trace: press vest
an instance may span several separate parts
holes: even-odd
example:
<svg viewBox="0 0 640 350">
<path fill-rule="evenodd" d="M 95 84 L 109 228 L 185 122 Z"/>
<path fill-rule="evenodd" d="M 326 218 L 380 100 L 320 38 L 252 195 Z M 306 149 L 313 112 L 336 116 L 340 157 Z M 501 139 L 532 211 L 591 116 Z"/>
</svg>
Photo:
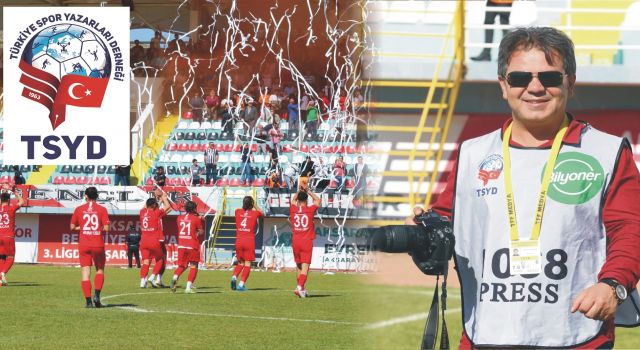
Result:
<svg viewBox="0 0 640 350">
<path fill-rule="evenodd" d="M 509 227 L 505 196 L 501 130 L 464 142 L 460 149 L 456 179 L 454 210 L 455 258 L 462 289 L 462 306 L 464 331 L 474 345 L 552 347 L 579 345 L 594 338 L 602 328 L 602 322 L 589 319 L 579 312 L 570 313 L 572 303 L 579 293 L 597 282 L 597 276 L 606 258 L 606 233 L 602 218 L 602 208 L 623 140 L 586 126 L 579 144 L 563 144 L 556 162 L 545 206 L 540 235 L 542 272 L 535 275 L 511 275 L 509 269 Z M 530 238 L 543 171 L 549 156 L 550 149 L 510 147 L 511 171 L 519 236 L 522 241 Z M 622 322 L 638 322 L 638 313 L 634 311 L 633 301 L 638 302 L 636 293 L 635 297 L 619 307 L 619 313 L 629 314 Z"/>
</svg>

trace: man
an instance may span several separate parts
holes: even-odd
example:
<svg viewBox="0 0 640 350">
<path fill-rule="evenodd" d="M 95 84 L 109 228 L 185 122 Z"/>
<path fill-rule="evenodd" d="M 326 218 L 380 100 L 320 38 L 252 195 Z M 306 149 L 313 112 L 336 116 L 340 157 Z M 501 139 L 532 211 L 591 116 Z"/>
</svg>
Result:
<svg viewBox="0 0 640 350">
<path fill-rule="evenodd" d="M 6 286 L 7 284 L 6 276 L 14 263 L 15 251 L 15 218 L 16 212 L 26 203 L 19 193 L 11 190 L 11 187 L 7 184 L 3 184 L 4 192 L 0 196 L 0 286 Z M 17 204 L 10 203 L 11 192 L 13 192 L 18 200 Z"/>
<path fill-rule="evenodd" d="M 299 126 L 299 113 L 300 115 L 299 105 L 296 103 L 294 98 L 290 98 L 289 100 L 289 104 L 287 105 L 288 117 L 289 131 L 292 132 L 297 130 Z"/>
<path fill-rule="evenodd" d="M 128 267 L 132 269 L 132 263 L 133 257 L 135 257 L 137 268 L 141 268 L 140 259 L 139 249 L 140 245 L 141 234 L 136 230 L 135 225 L 130 225 L 127 235 L 126 239 L 127 249 Z"/>
<path fill-rule="evenodd" d="M 86 203 L 81 205 L 76 208 L 72 216 L 70 224 L 70 231 L 79 230 L 78 248 L 82 279 L 81 284 L 86 303 L 85 307 L 90 308 L 94 307 L 98 308 L 102 307 L 100 296 L 104 283 L 104 269 L 106 258 L 104 247 L 104 239 L 101 232 L 108 232 L 109 228 L 109 220 L 107 210 L 102 206 L 96 203 L 98 196 L 98 190 L 94 187 L 88 187 L 85 191 L 85 199 Z M 94 279 L 94 288 L 95 294 L 92 302 L 91 295 L 92 288 L 90 278 L 92 265 L 95 265 L 96 271 Z"/>
<path fill-rule="evenodd" d="M 312 187 L 316 191 L 322 192 L 330 183 L 330 173 L 327 164 L 325 164 L 325 158 L 326 157 L 322 156 L 318 158 L 319 162 L 314 164 L 314 174 L 311 181 Z"/>
<path fill-rule="evenodd" d="M 315 164 L 312 160 L 310 156 L 306 156 L 305 160 L 300 166 L 300 176 L 298 180 L 298 187 L 302 188 L 303 187 L 308 187 L 310 177 L 314 175 L 315 171 L 314 170 L 314 164 Z"/>
<path fill-rule="evenodd" d="M 132 68 L 136 66 L 137 65 L 144 65 L 145 63 L 145 56 L 146 56 L 144 47 L 141 46 L 139 40 L 134 40 L 135 45 L 131 48 L 130 53 L 130 58 L 131 66 Z"/>
<path fill-rule="evenodd" d="M 292 246 L 295 262 L 297 266 L 297 285 L 294 292 L 298 297 L 304 298 L 308 295 L 305 286 L 311 261 L 313 248 L 313 242 L 315 235 L 314 217 L 321 203 L 321 199 L 307 187 L 303 187 L 300 191 L 293 196 L 290 208 L 290 221 L 292 229 Z M 307 206 L 308 196 L 312 197 L 313 203 L 311 206 Z"/>
<path fill-rule="evenodd" d="M 306 127 L 306 132 L 311 135 L 315 138 L 317 134 L 317 127 L 319 111 L 314 100 L 308 101 L 308 104 L 305 127 Z"/>
<path fill-rule="evenodd" d="M 215 145 L 212 141 L 204 152 L 204 157 L 206 173 L 206 179 L 205 185 L 215 185 L 217 178 L 217 164 L 219 157 L 218 151 L 215 149 Z"/>
<path fill-rule="evenodd" d="M 185 293 L 190 294 L 195 293 L 193 285 L 197 275 L 198 267 L 200 260 L 200 243 L 199 238 L 204 236 L 203 220 L 197 212 L 197 205 L 191 201 L 187 201 L 185 205 L 185 214 L 178 216 L 177 222 L 178 228 L 178 267 L 175 271 L 171 283 L 171 289 L 174 293 L 177 288 L 177 282 L 180 276 L 189 265 L 190 267 Z"/>
<path fill-rule="evenodd" d="M 511 11 L 496 11 L 493 9 L 500 8 L 506 9 L 512 7 L 513 0 L 486 0 L 486 7 L 484 23 L 486 25 L 492 25 L 495 23 L 496 17 L 499 17 L 500 25 L 508 25 L 510 17 Z M 476 61 L 491 61 L 491 47 L 485 47 L 478 56 L 471 57 L 471 60 Z M 492 29 L 485 29 L 485 44 L 489 45 L 493 42 L 494 30 Z M 503 38 L 509 30 L 503 29 Z"/>
<path fill-rule="evenodd" d="M 254 158 L 248 144 L 245 144 L 242 150 L 242 155 L 241 159 L 242 163 L 242 168 L 240 182 L 244 185 L 248 186 L 254 181 L 254 177 L 252 169 L 251 164 Z"/>
<path fill-rule="evenodd" d="M 257 120 L 259 115 L 258 110 L 253 99 L 249 99 L 246 107 L 242 112 L 242 117 L 245 122 L 248 126 L 247 134 L 245 135 L 250 135 L 254 129 Z"/>
<path fill-rule="evenodd" d="M 191 172 L 191 186 L 192 186 L 196 187 L 200 185 L 201 180 L 200 175 L 202 174 L 202 170 L 201 168 L 198 164 L 197 159 L 193 159 L 192 161 L 192 165 L 190 170 Z"/>
<path fill-rule="evenodd" d="M 501 130 L 464 142 L 446 188 L 433 207 L 439 214 L 451 217 L 456 238 L 455 258 L 462 289 L 463 331 L 460 348 L 467 349 L 479 346 L 499 347 L 612 348 L 614 339 L 614 316 L 618 307 L 636 286 L 640 272 L 637 248 L 640 244 L 639 214 L 640 179 L 628 141 L 602 132 L 566 113 L 567 99 L 572 96 L 576 79 L 576 65 L 572 41 L 563 33 L 550 27 L 516 28 L 504 37 L 499 48 L 498 77 L 503 97 L 512 109 L 512 118 L 506 122 Z M 632 306 L 630 301 L 620 307 Z"/>
<path fill-rule="evenodd" d="M 254 199 L 250 196 L 245 196 L 243 200 L 243 207 L 235 210 L 236 228 L 236 254 L 237 264 L 234 269 L 233 275 L 231 281 L 231 290 L 246 291 L 245 283 L 250 273 L 251 268 L 251 264 L 255 259 L 255 235 L 258 219 L 264 216 L 262 212 L 254 206 Z M 237 285 L 237 279 L 240 275 L 240 281 Z"/>
<path fill-rule="evenodd" d="M 166 186 L 166 174 L 163 166 L 158 166 L 156 169 L 155 173 L 153 178 L 157 186 L 162 187 Z"/>
<path fill-rule="evenodd" d="M 194 94 L 193 98 L 189 100 L 189 106 L 191 107 L 193 114 L 193 120 L 198 122 L 202 122 L 203 120 L 203 114 L 205 106 L 205 102 L 201 95 L 200 91 L 195 91 Z"/>
<path fill-rule="evenodd" d="M 140 212 L 140 226 L 141 234 L 140 249 L 142 257 L 142 267 L 140 271 L 140 288 L 146 288 L 148 282 L 154 288 L 162 287 L 161 276 L 164 268 L 166 257 L 166 251 L 163 247 L 164 243 L 164 237 L 162 225 L 162 218 L 171 212 L 172 208 L 166 193 L 157 188 L 153 198 L 147 199 L 145 208 L 142 208 Z M 150 268 L 151 259 L 155 260 L 154 268 L 150 277 L 146 279 Z M 162 202 L 163 208 L 159 208 L 158 199 Z"/>
</svg>

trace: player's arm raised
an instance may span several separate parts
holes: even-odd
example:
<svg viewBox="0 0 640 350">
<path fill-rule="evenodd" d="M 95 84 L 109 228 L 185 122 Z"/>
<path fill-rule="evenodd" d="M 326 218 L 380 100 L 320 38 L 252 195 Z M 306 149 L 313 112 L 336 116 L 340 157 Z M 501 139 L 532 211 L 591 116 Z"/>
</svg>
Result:
<svg viewBox="0 0 640 350">
<path fill-rule="evenodd" d="M 163 209 L 165 212 L 165 214 L 169 214 L 172 210 L 171 203 L 169 202 L 168 195 L 163 191 L 157 188 L 156 193 L 157 198 L 159 198 L 163 205 Z"/>
<path fill-rule="evenodd" d="M 15 191 L 15 187 L 14 185 L 12 189 L 8 184 L 4 184 L 3 187 L 4 190 L 12 192 L 18 200 L 18 207 L 20 207 L 24 206 L 25 202 L 24 198 L 18 193 L 20 192 Z"/>
<path fill-rule="evenodd" d="M 311 196 L 313 200 L 313 204 L 317 206 L 318 207 L 320 207 L 321 201 L 320 197 L 316 195 L 313 191 L 310 191 L 308 187 L 305 187 L 304 189 L 306 193 L 310 195 Z"/>
</svg>

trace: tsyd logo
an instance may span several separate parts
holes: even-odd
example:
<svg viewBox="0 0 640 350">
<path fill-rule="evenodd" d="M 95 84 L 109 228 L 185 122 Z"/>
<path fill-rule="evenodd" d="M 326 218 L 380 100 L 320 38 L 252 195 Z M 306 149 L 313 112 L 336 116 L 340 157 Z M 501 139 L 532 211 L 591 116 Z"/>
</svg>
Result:
<svg viewBox="0 0 640 350">
<path fill-rule="evenodd" d="M 33 7 L 29 8 L 4 8 L 4 76 L 5 86 L 15 86 L 20 88 L 5 90 L 5 163 L 24 164 L 129 164 L 129 83 L 128 75 L 129 13 L 127 8 L 51 8 Z"/>
</svg>

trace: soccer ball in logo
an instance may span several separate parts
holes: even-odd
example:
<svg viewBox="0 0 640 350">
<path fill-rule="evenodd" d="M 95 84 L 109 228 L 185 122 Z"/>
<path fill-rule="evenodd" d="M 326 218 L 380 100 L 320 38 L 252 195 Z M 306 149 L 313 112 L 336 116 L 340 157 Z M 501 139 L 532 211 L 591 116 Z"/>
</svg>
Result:
<svg viewBox="0 0 640 350">
<path fill-rule="evenodd" d="M 37 69 L 47 72 L 60 80 L 64 75 L 72 74 L 97 78 L 106 78 L 110 76 L 111 70 L 111 60 L 106 46 L 103 41 L 86 28 L 77 25 L 63 24 L 48 27 L 38 33 L 29 43 L 23 54 L 22 59 L 28 64 Z"/>
</svg>

